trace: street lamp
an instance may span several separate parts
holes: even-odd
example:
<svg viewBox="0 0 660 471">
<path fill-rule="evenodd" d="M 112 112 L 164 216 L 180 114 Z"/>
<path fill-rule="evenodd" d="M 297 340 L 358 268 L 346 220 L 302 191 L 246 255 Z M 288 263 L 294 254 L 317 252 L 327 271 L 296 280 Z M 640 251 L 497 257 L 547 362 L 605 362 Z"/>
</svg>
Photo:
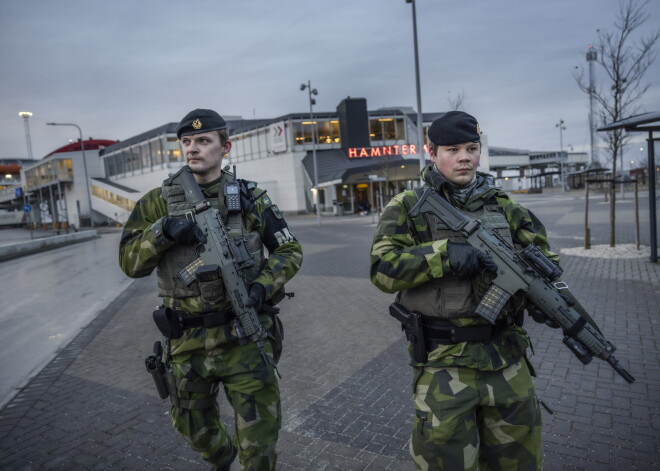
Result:
<svg viewBox="0 0 660 471">
<path fill-rule="evenodd" d="M 421 100 L 420 73 L 419 72 L 418 44 L 417 35 L 416 12 L 415 0 L 406 0 L 406 3 L 412 4 L 413 33 L 414 39 L 414 51 L 415 63 L 416 85 L 417 113 L 417 127 L 418 151 L 420 162 L 420 170 L 423 170 L 426 165 L 424 152 L 423 129 L 423 122 Z"/>
<path fill-rule="evenodd" d="M 28 120 L 33 114 L 27 111 L 22 111 L 17 114 L 24 119 L 25 132 L 27 144 L 28 156 L 29 160 L 33 160 L 33 156 L 29 128 Z"/>
<path fill-rule="evenodd" d="M 307 88 L 309 96 L 310 118 L 312 125 L 312 149 L 313 159 L 314 187 L 316 194 L 316 209 L 317 225 L 321 226 L 320 201 L 320 195 L 318 185 L 318 175 L 316 151 L 316 123 L 313 114 L 313 106 L 316 102 L 312 95 L 317 95 L 318 93 L 317 89 L 312 88 L 310 79 L 306 84 L 304 83 L 300 85 L 300 90 L 303 91 Z"/>
<path fill-rule="evenodd" d="M 589 103 L 590 111 L 589 116 L 591 160 L 590 165 L 594 168 L 598 160 L 596 145 L 596 131 L 594 121 L 594 105 L 593 105 L 595 89 L 593 72 L 594 64 L 597 60 L 597 52 L 590 44 L 586 56 L 589 66 Z"/>
<path fill-rule="evenodd" d="M 86 162 L 84 146 L 83 135 L 81 129 L 77 124 L 71 123 L 54 123 L 46 123 L 47 125 L 56 126 L 72 126 L 77 128 L 80 136 L 81 149 L 85 178 L 85 182 L 87 194 L 89 209 L 90 227 L 94 229 L 94 224 L 93 215 L 91 195 L 88 173 Z"/>
<path fill-rule="evenodd" d="M 566 129 L 564 125 L 564 120 L 560 118 L 560 121 L 555 126 L 559 128 L 560 140 L 560 163 L 561 179 L 562 191 L 565 191 L 564 170 L 563 159 L 563 135 L 562 131 Z"/>
</svg>

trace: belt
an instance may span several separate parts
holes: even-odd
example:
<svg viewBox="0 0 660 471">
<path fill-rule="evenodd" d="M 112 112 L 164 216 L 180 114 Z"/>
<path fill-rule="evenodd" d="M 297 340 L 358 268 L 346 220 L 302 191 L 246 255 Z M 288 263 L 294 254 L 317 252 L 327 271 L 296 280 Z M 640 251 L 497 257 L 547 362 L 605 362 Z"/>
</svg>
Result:
<svg viewBox="0 0 660 471">
<path fill-rule="evenodd" d="M 235 313 L 231 310 L 224 311 L 218 311 L 194 315 L 184 314 L 181 318 L 182 327 L 185 329 L 197 327 L 208 327 L 206 328 L 229 324 L 235 317 Z"/>
<path fill-rule="evenodd" d="M 433 351 L 438 345 L 453 344 L 463 342 L 487 342 L 498 335 L 512 324 L 506 318 L 498 321 L 493 325 L 489 325 L 465 327 L 458 327 L 445 320 L 423 316 L 427 351 Z"/>
</svg>

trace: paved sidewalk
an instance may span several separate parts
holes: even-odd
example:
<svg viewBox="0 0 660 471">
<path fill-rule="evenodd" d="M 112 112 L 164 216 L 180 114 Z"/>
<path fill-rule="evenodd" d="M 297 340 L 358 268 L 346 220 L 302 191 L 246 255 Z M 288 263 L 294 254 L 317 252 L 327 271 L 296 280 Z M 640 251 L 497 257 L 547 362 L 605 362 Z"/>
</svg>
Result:
<svg viewBox="0 0 660 471">
<path fill-rule="evenodd" d="M 368 281 L 368 252 L 374 228 L 369 217 L 326 218 L 321 228 L 311 218 L 289 218 L 294 232 L 303 244 L 305 257 L 302 270 L 287 287 L 297 294 L 281 306 L 286 333 L 285 348 L 280 365 L 284 421 L 279 444 L 279 470 L 413 470 L 406 446 L 411 424 L 410 377 L 405 341 L 395 321 L 386 312 L 392 297 L 376 290 Z M 208 467 L 189 450 L 170 425 L 167 401 L 160 401 L 143 362 L 159 335 L 149 316 L 156 303 L 154 276 L 135 281 L 40 372 L 0 413 L 0 470 L 202 470 Z M 560 333 L 529 321 L 527 326 L 536 349 L 532 361 L 538 372 L 537 387 L 539 395 L 556 413 L 543 415 L 546 470 L 660 470 L 660 359 L 658 354 L 660 290 L 660 266 L 648 263 L 647 258 L 612 259 L 563 256 L 562 262 L 570 288 L 594 316 L 608 338 L 618 347 L 617 357 L 637 380 L 630 386 L 600 359 L 584 366 L 562 345 Z M 580 202 L 567 197 L 561 205 L 539 198 L 529 200 L 530 207 L 548 225 L 554 249 L 579 246 Z M 595 243 L 606 239 L 607 229 L 595 216 L 592 231 Z M 622 228 L 619 242 L 634 242 L 632 231 Z M 220 402 L 226 421 L 232 422 L 224 398 Z"/>
</svg>

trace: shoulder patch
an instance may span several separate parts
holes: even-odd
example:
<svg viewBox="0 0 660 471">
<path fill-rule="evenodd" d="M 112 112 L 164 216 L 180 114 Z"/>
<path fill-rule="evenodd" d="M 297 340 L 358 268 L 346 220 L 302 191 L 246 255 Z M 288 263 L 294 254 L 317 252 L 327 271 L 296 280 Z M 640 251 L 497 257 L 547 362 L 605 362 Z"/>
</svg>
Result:
<svg viewBox="0 0 660 471">
<path fill-rule="evenodd" d="M 267 207 L 272 206 L 272 202 L 269 197 L 268 195 L 264 195 L 261 199 L 265 207 Z"/>
<path fill-rule="evenodd" d="M 270 206 L 270 209 L 275 217 L 276 217 L 276 219 L 280 220 L 284 217 L 283 216 L 277 205 L 274 205 Z"/>
</svg>

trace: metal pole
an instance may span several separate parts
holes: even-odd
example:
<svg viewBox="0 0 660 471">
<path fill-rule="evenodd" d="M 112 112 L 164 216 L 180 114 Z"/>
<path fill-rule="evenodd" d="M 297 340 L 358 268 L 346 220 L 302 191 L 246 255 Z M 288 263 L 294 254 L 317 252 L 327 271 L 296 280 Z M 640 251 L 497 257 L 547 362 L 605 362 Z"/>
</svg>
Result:
<svg viewBox="0 0 660 471">
<path fill-rule="evenodd" d="M 50 203 L 51 218 L 52 220 L 51 225 L 52 223 L 52 229 L 57 231 L 59 235 L 59 215 L 55 203 L 52 188 L 52 183 L 49 183 L 48 188 L 49 189 Z M 57 230 L 56 228 L 57 225 Z"/>
<path fill-rule="evenodd" d="M 314 186 L 316 190 L 316 197 L 317 201 L 316 208 L 316 213 L 317 225 L 320 226 L 321 224 L 320 201 L 320 190 L 318 186 L 318 172 L 316 150 L 316 135 L 317 131 L 313 113 L 313 103 L 311 83 L 309 79 L 307 86 L 309 95 L 310 117 L 312 124 L 312 151 L 313 157 L 314 179 Z"/>
<path fill-rule="evenodd" d="M 423 120 L 421 98 L 421 89 L 420 82 L 419 61 L 417 33 L 416 12 L 416 4 L 415 0 L 406 0 L 406 2 L 412 4 L 413 33 L 414 39 L 414 54 L 415 64 L 416 86 L 417 112 L 417 139 L 418 145 L 417 149 L 420 162 L 420 170 L 424 169 L 426 165 L 426 162 L 424 150 L 423 129 Z"/>
<path fill-rule="evenodd" d="M 638 190 L 638 183 L 635 179 L 634 186 L 635 212 L 636 232 L 636 248 L 639 252 L 640 248 L 640 228 L 639 213 Z"/>
<path fill-rule="evenodd" d="M 656 201 L 656 180 L 655 157 L 654 150 L 653 131 L 649 131 L 649 134 L 647 142 L 648 168 L 649 201 L 650 223 L 650 249 L 651 261 L 655 263 L 658 262 L 658 255 L 657 224 Z"/>
<path fill-rule="evenodd" d="M 591 249 L 590 236 L 590 231 L 588 223 L 589 203 L 589 182 L 585 180 L 585 208 L 584 231 L 584 249 Z"/>
<path fill-rule="evenodd" d="M 560 117 L 559 123 L 555 126 L 559 128 L 560 138 L 560 153 L 559 158 L 560 162 L 560 175 L 562 191 L 565 191 L 564 173 L 563 156 L 563 133 L 562 131 L 566 128 L 563 126 L 564 122 Z"/>
<path fill-rule="evenodd" d="M 589 116 L 590 134 L 591 165 L 594 166 L 598 160 L 597 157 L 597 150 L 595 144 L 597 138 L 595 130 L 594 119 L 593 95 L 594 93 L 594 76 L 593 71 L 594 67 L 594 63 L 597 59 L 597 53 L 590 45 L 586 57 L 589 64 L 589 100 L 590 112 Z"/>
<path fill-rule="evenodd" d="M 90 226 L 93 230 L 94 224 L 90 186 L 87 167 L 86 162 L 84 145 L 83 136 L 81 129 L 77 124 L 71 123 L 47 123 L 47 125 L 72 126 L 77 128 L 79 133 L 80 139 L 83 164 L 85 179 L 85 183 L 89 209 Z"/>
</svg>

